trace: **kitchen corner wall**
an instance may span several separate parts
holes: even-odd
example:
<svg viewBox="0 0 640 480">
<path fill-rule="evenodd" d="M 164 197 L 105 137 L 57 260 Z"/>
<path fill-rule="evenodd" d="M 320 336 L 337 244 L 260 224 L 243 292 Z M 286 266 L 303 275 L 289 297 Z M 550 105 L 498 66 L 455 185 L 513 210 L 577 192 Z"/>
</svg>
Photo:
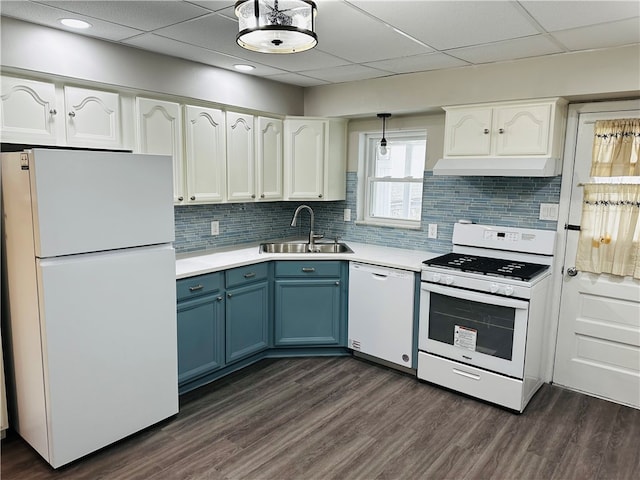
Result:
<svg viewBox="0 0 640 480">
<path fill-rule="evenodd" d="M 329 240 L 339 236 L 342 240 L 441 253 L 450 252 L 453 226 L 459 219 L 467 219 L 483 224 L 552 230 L 556 230 L 557 222 L 538 220 L 540 203 L 559 203 L 561 177 L 469 177 L 435 176 L 430 172 L 424 172 L 423 191 L 422 227 L 418 230 L 367 226 L 343 221 L 343 209 L 350 208 L 355 219 L 357 210 L 357 173 L 347 173 L 347 201 L 329 202 L 305 202 L 315 210 L 315 230 Z M 267 240 L 295 236 L 305 236 L 308 232 L 308 215 L 303 212 L 300 227 L 290 228 L 291 217 L 299 202 L 271 202 L 232 204 L 183 206 L 175 207 L 176 240 L 174 245 L 178 253 L 226 247 Z M 427 239 L 428 223 L 438 223 L 438 239 Z M 214 220 L 220 221 L 220 236 L 210 236 L 210 223 Z"/>
</svg>

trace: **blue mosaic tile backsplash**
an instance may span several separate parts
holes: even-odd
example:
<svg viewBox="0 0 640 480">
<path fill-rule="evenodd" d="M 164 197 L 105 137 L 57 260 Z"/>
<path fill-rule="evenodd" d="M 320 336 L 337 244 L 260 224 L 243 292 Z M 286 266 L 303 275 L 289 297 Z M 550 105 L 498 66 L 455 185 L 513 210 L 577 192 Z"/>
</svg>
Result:
<svg viewBox="0 0 640 480">
<path fill-rule="evenodd" d="M 422 230 L 414 230 L 356 225 L 357 174 L 351 171 L 347 176 L 347 200 L 334 202 L 307 202 L 315 211 L 315 230 L 329 238 L 339 236 L 341 240 L 443 253 L 450 252 L 453 226 L 459 219 L 468 219 L 481 224 L 555 230 L 558 222 L 538 220 L 540 203 L 559 203 L 561 177 L 475 177 L 433 176 L 432 172 L 425 172 L 423 190 Z M 262 203 L 180 206 L 175 208 L 176 240 L 174 244 L 178 253 L 237 245 L 245 243 L 295 236 L 304 236 L 309 232 L 308 214 L 303 212 L 298 228 L 290 227 L 291 218 L 299 202 L 270 202 Z M 427 227 L 430 222 L 438 224 L 438 239 L 427 239 Z M 214 220 L 220 221 L 220 236 L 210 236 L 210 223 Z M 343 211 L 346 207 L 352 210 L 352 222 L 343 222 Z"/>
</svg>

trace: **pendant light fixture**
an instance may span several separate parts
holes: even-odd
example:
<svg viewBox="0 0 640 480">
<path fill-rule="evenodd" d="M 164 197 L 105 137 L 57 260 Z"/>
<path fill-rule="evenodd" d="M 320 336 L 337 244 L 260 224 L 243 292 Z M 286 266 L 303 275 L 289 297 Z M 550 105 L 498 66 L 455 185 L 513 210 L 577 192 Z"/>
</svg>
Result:
<svg viewBox="0 0 640 480">
<path fill-rule="evenodd" d="M 382 138 L 379 145 L 379 155 L 382 157 L 386 157 L 388 154 L 387 141 L 385 137 L 385 133 L 386 119 L 392 116 L 390 113 L 378 113 L 377 117 L 382 119 Z"/>
<path fill-rule="evenodd" d="M 239 22 L 239 32 L 236 37 L 236 41 L 241 47 L 253 51 L 265 53 L 296 53 L 308 50 L 317 45 L 317 36 L 315 32 L 315 17 L 317 10 L 316 5 L 313 1 L 307 0 L 240 0 L 235 3 L 235 12 Z"/>
</svg>

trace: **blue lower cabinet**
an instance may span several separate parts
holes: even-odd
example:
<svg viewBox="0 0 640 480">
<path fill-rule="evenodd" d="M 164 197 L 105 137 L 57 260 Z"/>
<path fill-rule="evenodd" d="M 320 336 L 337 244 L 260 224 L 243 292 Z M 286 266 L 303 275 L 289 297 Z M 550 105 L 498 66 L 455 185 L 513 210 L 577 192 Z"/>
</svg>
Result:
<svg viewBox="0 0 640 480">
<path fill-rule="evenodd" d="M 278 347 L 295 346 L 340 346 L 345 344 L 346 316 L 346 274 L 346 262 L 326 261 L 311 261 L 307 262 L 297 261 L 276 261 L 275 274 L 274 346 Z"/>
<path fill-rule="evenodd" d="M 263 281 L 241 287 L 227 290 L 226 307 L 226 362 L 228 363 L 239 360 L 269 347 L 269 335 L 270 315 L 269 286 L 267 281 Z"/>
<path fill-rule="evenodd" d="M 179 385 L 201 376 L 203 376 L 224 366 L 225 361 L 224 348 L 224 294 L 220 292 L 178 302 L 177 311 L 178 365 L 178 381 Z"/>
</svg>

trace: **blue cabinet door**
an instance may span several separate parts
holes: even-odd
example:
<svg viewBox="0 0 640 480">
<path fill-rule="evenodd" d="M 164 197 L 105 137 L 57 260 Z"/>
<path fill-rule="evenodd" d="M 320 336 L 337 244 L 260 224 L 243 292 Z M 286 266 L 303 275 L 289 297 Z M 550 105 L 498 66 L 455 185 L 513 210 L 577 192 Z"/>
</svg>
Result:
<svg viewBox="0 0 640 480">
<path fill-rule="evenodd" d="M 341 285 L 338 278 L 314 278 L 312 279 L 276 279 L 275 284 L 275 346 L 338 345 L 340 341 Z"/>
<path fill-rule="evenodd" d="M 221 293 L 217 295 L 204 295 L 200 297 L 179 302 L 177 308 L 178 367 L 178 381 L 179 385 L 222 367 L 224 363 L 224 298 Z"/>
<path fill-rule="evenodd" d="M 228 364 L 269 347 L 269 327 L 270 309 L 268 281 L 250 284 L 245 286 L 227 290 L 226 309 L 226 360 Z"/>
</svg>

